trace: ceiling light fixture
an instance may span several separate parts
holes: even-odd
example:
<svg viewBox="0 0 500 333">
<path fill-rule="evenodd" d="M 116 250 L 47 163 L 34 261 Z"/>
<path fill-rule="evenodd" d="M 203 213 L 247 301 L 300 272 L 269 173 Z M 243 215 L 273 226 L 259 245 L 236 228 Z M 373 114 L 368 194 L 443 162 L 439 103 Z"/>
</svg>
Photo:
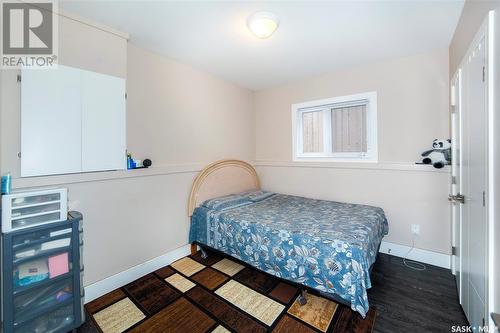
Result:
<svg viewBox="0 0 500 333">
<path fill-rule="evenodd" d="M 278 28 L 279 22 L 278 18 L 273 13 L 261 11 L 255 13 L 249 17 L 247 23 L 248 27 L 257 37 L 262 39 L 269 38 L 274 32 Z"/>
</svg>

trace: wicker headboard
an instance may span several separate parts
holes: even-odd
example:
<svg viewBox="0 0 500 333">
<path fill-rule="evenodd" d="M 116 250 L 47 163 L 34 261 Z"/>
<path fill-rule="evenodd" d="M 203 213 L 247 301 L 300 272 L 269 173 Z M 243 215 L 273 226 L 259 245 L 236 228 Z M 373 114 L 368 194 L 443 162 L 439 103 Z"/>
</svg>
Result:
<svg viewBox="0 0 500 333">
<path fill-rule="evenodd" d="M 239 160 L 230 159 L 214 162 L 203 169 L 194 181 L 189 198 L 188 209 L 188 215 L 192 216 L 194 209 L 206 200 L 226 195 L 238 193 L 249 190 L 256 189 L 260 189 L 260 182 L 257 174 L 253 166 L 246 162 Z"/>
</svg>

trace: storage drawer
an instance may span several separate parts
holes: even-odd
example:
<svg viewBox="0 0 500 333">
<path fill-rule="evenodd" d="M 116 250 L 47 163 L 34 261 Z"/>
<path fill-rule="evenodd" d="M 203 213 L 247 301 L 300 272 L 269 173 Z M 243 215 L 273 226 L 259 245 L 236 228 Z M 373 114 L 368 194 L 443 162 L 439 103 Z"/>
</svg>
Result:
<svg viewBox="0 0 500 333">
<path fill-rule="evenodd" d="M 80 303 L 81 309 L 80 307 L 81 313 L 81 317 L 80 317 L 82 320 L 82 324 L 85 320 L 86 316 L 85 311 L 85 306 L 84 308 L 85 302 L 84 303 L 85 298 L 84 295 L 82 295 Z"/>
<path fill-rule="evenodd" d="M 80 295 L 83 301 L 85 297 L 85 290 L 83 284 L 83 272 L 82 270 L 80 275 L 81 279 L 81 283 L 80 290 Z"/>
<path fill-rule="evenodd" d="M 52 308 L 63 302 L 65 302 L 73 296 L 73 281 L 71 277 L 40 288 L 35 288 L 15 297 L 13 302 L 14 318 L 14 322 L 24 322 L 30 315 L 33 310 L 40 311 Z"/>
<path fill-rule="evenodd" d="M 42 230 L 33 232 L 26 233 L 22 233 L 13 237 L 12 239 L 12 243 L 14 250 L 18 251 L 19 249 L 24 248 L 30 247 L 31 245 L 38 244 L 49 241 L 64 238 L 71 238 L 72 229 L 70 224 L 66 224 L 55 228 L 47 229 Z"/>
<path fill-rule="evenodd" d="M 29 206 L 33 206 L 41 204 L 44 204 L 48 202 L 61 201 L 61 192 L 52 192 L 50 193 L 37 193 L 21 195 L 21 193 L 18 195 L 11 198 L 11 208 L 17 208 Z"/>
<path fill-rule="evenodd" d="M 82 298 L 85 296 L 84 286 L 83 285 L 84 272 L 82 269 L 80 272 L 80 279 L 81 287 L 80 294 Z"/>
<path fill-rule="evenodd" d="M 65 220 L 67 219 L 67 189 L 55 189 L 31 191 L 17 192 L 2 196 L 2 232 L 9 232 L 38 225 Z"/>
<path fill-rule="evenodd" d="M 67 234 L 67 236 L 63 237 L 57 237 L 56 239 L 48 238 L 42 241 L 38 242 L 34 242 L 25 246 L 21 247 L 17 249 L 14 249 L 13 254 L 14 261 L 42 255 L 45 253 L 53 252 L 59 249 L 66 248 L 71 245 L 71 234 Z"/>
<path fill-rule="evenodd" d="M 53 202 L 51 203 L 46 203 L 33 206 L 30 206 L 12 209 L 11 216 L 13 220 L 17 219 L 21 217 L 34 216 L 47 214 L 57 212 L 59 212 L 61 206 L 61 202 Z"/>
<path fill-rule="evenodd" d="M 46 253 L 39 254 L 20 259 L 14 262 L 13 273 L 13 279 L 14 291 L 35 287 L 35 286 L 44 281 L 59 277 L 60 276 L 69 273 L 71 269 L 71 251 L 67 248 L 60 248 L 62 249 L 50 250 Z"/>
<path fill-rule="evenodd" d="M 79 247 L 80 259 L 80 270 L 83 270 L 84 268 L 83 253 L 83 246 L 81 246 Z"/>
<path fill-rule="evenodd" d="M 84 290 L 81 281 L 83 273 L 80 268 L 79 257 L 81 235 L 77 232 L 81 224 L 82 214 L 73 211 L 69 219 L 54 223 L 36 226 L 31 228 L 2 233 L 1 249 L 2 257 L 2 277 L 1 281 L 3 293 L 1 306 L 2 310 L 2 321 L 0 331 L 8 333 L 18 332 L 27 333 L 66 333 L 81 325 L 84 315 L 82 306 Z M 20 213 L 27 214 L 28 210 Z"/>
<path fill-rule="evenodd" d="M 57 212 L 50 213 L 34 216 L 18 218 L 19 219 L 13 219 L 11 223 L 12 229 L 20 229 L 38 225 L 43 224 L 60 221 L 60 214 L 61 213 Z"/>
<path fill-rule="evenodd" d="M 73 304 L 70 301 L 69 304 L 64 306 L 49 313 L 44 314 L 39 316 L 34 319 L 20 325 L 15 325 L 14 332 L 19 333 L 45 333 L 66 332 L 71 330 L 74 322 Z"/>
</svg>

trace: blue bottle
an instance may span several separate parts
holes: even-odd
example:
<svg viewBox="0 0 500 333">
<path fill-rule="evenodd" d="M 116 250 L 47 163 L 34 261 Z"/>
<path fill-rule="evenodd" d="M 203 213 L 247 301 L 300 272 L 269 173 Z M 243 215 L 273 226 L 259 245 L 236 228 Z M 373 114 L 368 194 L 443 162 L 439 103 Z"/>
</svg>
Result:
<svg viewBox="0 0 500 333">
<path fill-rule="evenodd" d="M 9 172 L 8 174 L 1 177 L 1 194 L 9 194 L 12 190 L 12 178 Z"/>
<path fill-rule="evenodd" d="M 128 153 L 127 158 L 127 168 L 128 170 L 135 169 L 137 166 L 130 153 L 129 155 Z"/>
</svg>

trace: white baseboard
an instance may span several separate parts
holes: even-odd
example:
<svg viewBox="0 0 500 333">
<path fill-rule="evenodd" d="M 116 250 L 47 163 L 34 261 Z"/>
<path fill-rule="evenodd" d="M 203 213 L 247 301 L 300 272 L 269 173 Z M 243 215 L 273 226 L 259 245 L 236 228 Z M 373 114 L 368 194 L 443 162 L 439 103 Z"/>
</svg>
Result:
<svg viewBox="0 0 500 333">
<path fill-rule="evenodd" d="M 170 264 L 175 261 L 190 254 L 190 243 L 153 259 L 116 274 L 94 283 L 85 287 L 85 304 L 105 294 L 131 282 L 139 278 L 160 268 Z M 451 256 L 446 254 L 414 248 L 410 253 L 407 258 L 413 260 L 445 268 L 450 270 L 450 260 Z M 388 242 L 381 242 L 380 252 L 400 257 L 404 257 L 410 249 L 410 247 Z"/>
<path fill-rule="evenodd" d="M 153 259 L 116 274 L 94 283 L 85 287 L 85 304 L 105 294 L 131 282 L 162 267 L 168 265 L 177 260 L 190 254 L 190 244 L 187 244 Z"/>
<path fill-rule="evenodd" d="M 413 260 L 432 265 L 437 266 L 448 269 L 450 269 L 451 259 L 451 255 L 436 252 L 415 248 L 408 254 L 407 259 Z M 408 252 L 412 248 L 407 246 L 383 241 L 380 248 L 380 252 L 403 258 Z"/>
</svg>

